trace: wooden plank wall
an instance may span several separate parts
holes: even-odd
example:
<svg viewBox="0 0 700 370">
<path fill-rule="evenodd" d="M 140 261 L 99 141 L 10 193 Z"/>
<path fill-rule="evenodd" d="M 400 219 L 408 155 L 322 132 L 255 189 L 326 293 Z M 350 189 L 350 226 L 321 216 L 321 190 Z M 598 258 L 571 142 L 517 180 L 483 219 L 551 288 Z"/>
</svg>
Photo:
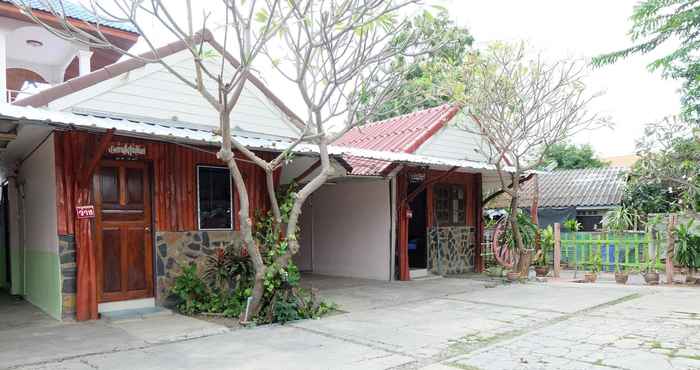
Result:
<svg viewBox="0 0 700 370">
<path fill-rule="evenodd" d="M 212 154 L 169 143 L 114 136 L 112 142 L 143 144 L 146 148 L 146 161 L 150 163 L 152 172 L 152 182 L 154 225 L 156 231 L 188 231 L 197 230 L 197 198 L 196 165 L 225 165 Z M 99 140 L 100 135 L 84 132 L 55 132 L 58 224 L 58 234 L 63 235 L 74 234 L 74 195 L 71 190 L 75 180 L 76 166 L 80 166 L 82 161 L 73 160 L 79 158 L 88 161 L 95 149 Z M 239 162 L 239 166 L 248 184 L 249 198 L 252 212 L 257 209 L 265 210 L 268 204 L 264 171 L 251 163 Z M 238 202 L 234 201 L 234 215 L 238 212 Z M 216 147 L 203 148 L 210 152 L 216 152 Z M 239 226 L 238 218 L 234 217 L 236 230 Z"/>
</svg>

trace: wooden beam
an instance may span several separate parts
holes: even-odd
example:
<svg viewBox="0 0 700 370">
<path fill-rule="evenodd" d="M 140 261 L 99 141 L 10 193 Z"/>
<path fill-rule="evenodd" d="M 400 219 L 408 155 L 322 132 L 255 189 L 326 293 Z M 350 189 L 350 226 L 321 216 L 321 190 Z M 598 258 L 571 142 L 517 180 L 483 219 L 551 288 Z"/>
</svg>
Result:
<svg viewBox="0 0 700 370">
<path fill-rule="evenodd" d="M 99 164 L 102 156 L 110 143 L 114 133 L 114 129 L 110 129 L 102 136 L 100 140 L 96 151 L 93 156 L 90 160 L 90 162 L 84 162 L 79 168 L 77 176 L 79 185 L 83 187 L 87 186 L 91 176 Z"/>
</svg>

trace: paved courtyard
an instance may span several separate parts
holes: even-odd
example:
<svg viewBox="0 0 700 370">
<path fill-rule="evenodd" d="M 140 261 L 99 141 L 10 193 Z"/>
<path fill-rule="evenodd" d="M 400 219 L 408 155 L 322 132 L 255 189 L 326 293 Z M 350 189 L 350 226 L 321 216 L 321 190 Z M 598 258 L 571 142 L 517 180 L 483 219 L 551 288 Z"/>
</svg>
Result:
<svg viewBox="0 0 700 370">
<path fill-rule="evenodd" d="M 314 277 L 306 283 L 320 289 L 322 295 L 338 303 L 344 312 L 324 319 L 230 331 L 207 323 L 202 327 L 179 316 L 148 318 L 134 322 L 108 325 L 103 323 L 29 326 L 23 334 L 16 325 L 2 326 L 2 313 L 0 309 L 0 368 L 27 369 L 438 369 L 700 369 L 700 288 L 622 286 L 612 284 L 536 283 L 503 285 L 470 279 L 438 279 L 391 283 Z M 174 327 L 161 337 L 162 330 L 180 321 L 188 323 L 184 332 Z M 59 343 L 65 335 L 73 340 L 69 343 Z"/>
</svg>

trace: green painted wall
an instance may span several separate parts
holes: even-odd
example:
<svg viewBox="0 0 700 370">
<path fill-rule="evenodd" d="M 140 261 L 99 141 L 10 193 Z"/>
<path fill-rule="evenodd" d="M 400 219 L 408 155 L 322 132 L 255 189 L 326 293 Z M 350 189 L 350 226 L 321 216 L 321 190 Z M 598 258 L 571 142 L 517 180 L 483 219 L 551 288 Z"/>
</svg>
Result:
<svg viewBox="0 0 700 370">
<path fill-rule="evenodd" d="M 10 292 L 14 295 L 24 295 L 24 286 L 22 266 L 23 255 L 24 251 L 19 248 L 10 249 L 11 259 L 11 288 Z"/>
<path fill-rule="evenodd" d="M 27 300 L 53 317 L 60 320 L 62 311 L 61 280 L 59 256 L 55 253 L 30 249 L 26 251 L 25 294 Z"/>
</svg>

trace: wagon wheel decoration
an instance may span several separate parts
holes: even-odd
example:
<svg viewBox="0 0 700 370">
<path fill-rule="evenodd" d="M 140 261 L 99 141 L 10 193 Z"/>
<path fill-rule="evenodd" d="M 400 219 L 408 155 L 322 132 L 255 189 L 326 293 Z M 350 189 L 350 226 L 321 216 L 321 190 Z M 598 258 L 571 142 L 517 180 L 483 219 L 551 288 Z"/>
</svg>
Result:
<svg viewBox="0 0 700 370">
<path fill-rule="evenodd" d="M 505 245 L 501 245 L 499 240 L 500 240 L 501 235 L 504 231 L 504 227 L 507 227 L 507 222 L 499 222 L 495 230 L 493 235 L 493 239 L 491 248 L 494 256 L 499 265 L 500 265 L 507 269 L 511 269 L 515 263 L 515 259 L 509 248 Z"/>
</svg>

